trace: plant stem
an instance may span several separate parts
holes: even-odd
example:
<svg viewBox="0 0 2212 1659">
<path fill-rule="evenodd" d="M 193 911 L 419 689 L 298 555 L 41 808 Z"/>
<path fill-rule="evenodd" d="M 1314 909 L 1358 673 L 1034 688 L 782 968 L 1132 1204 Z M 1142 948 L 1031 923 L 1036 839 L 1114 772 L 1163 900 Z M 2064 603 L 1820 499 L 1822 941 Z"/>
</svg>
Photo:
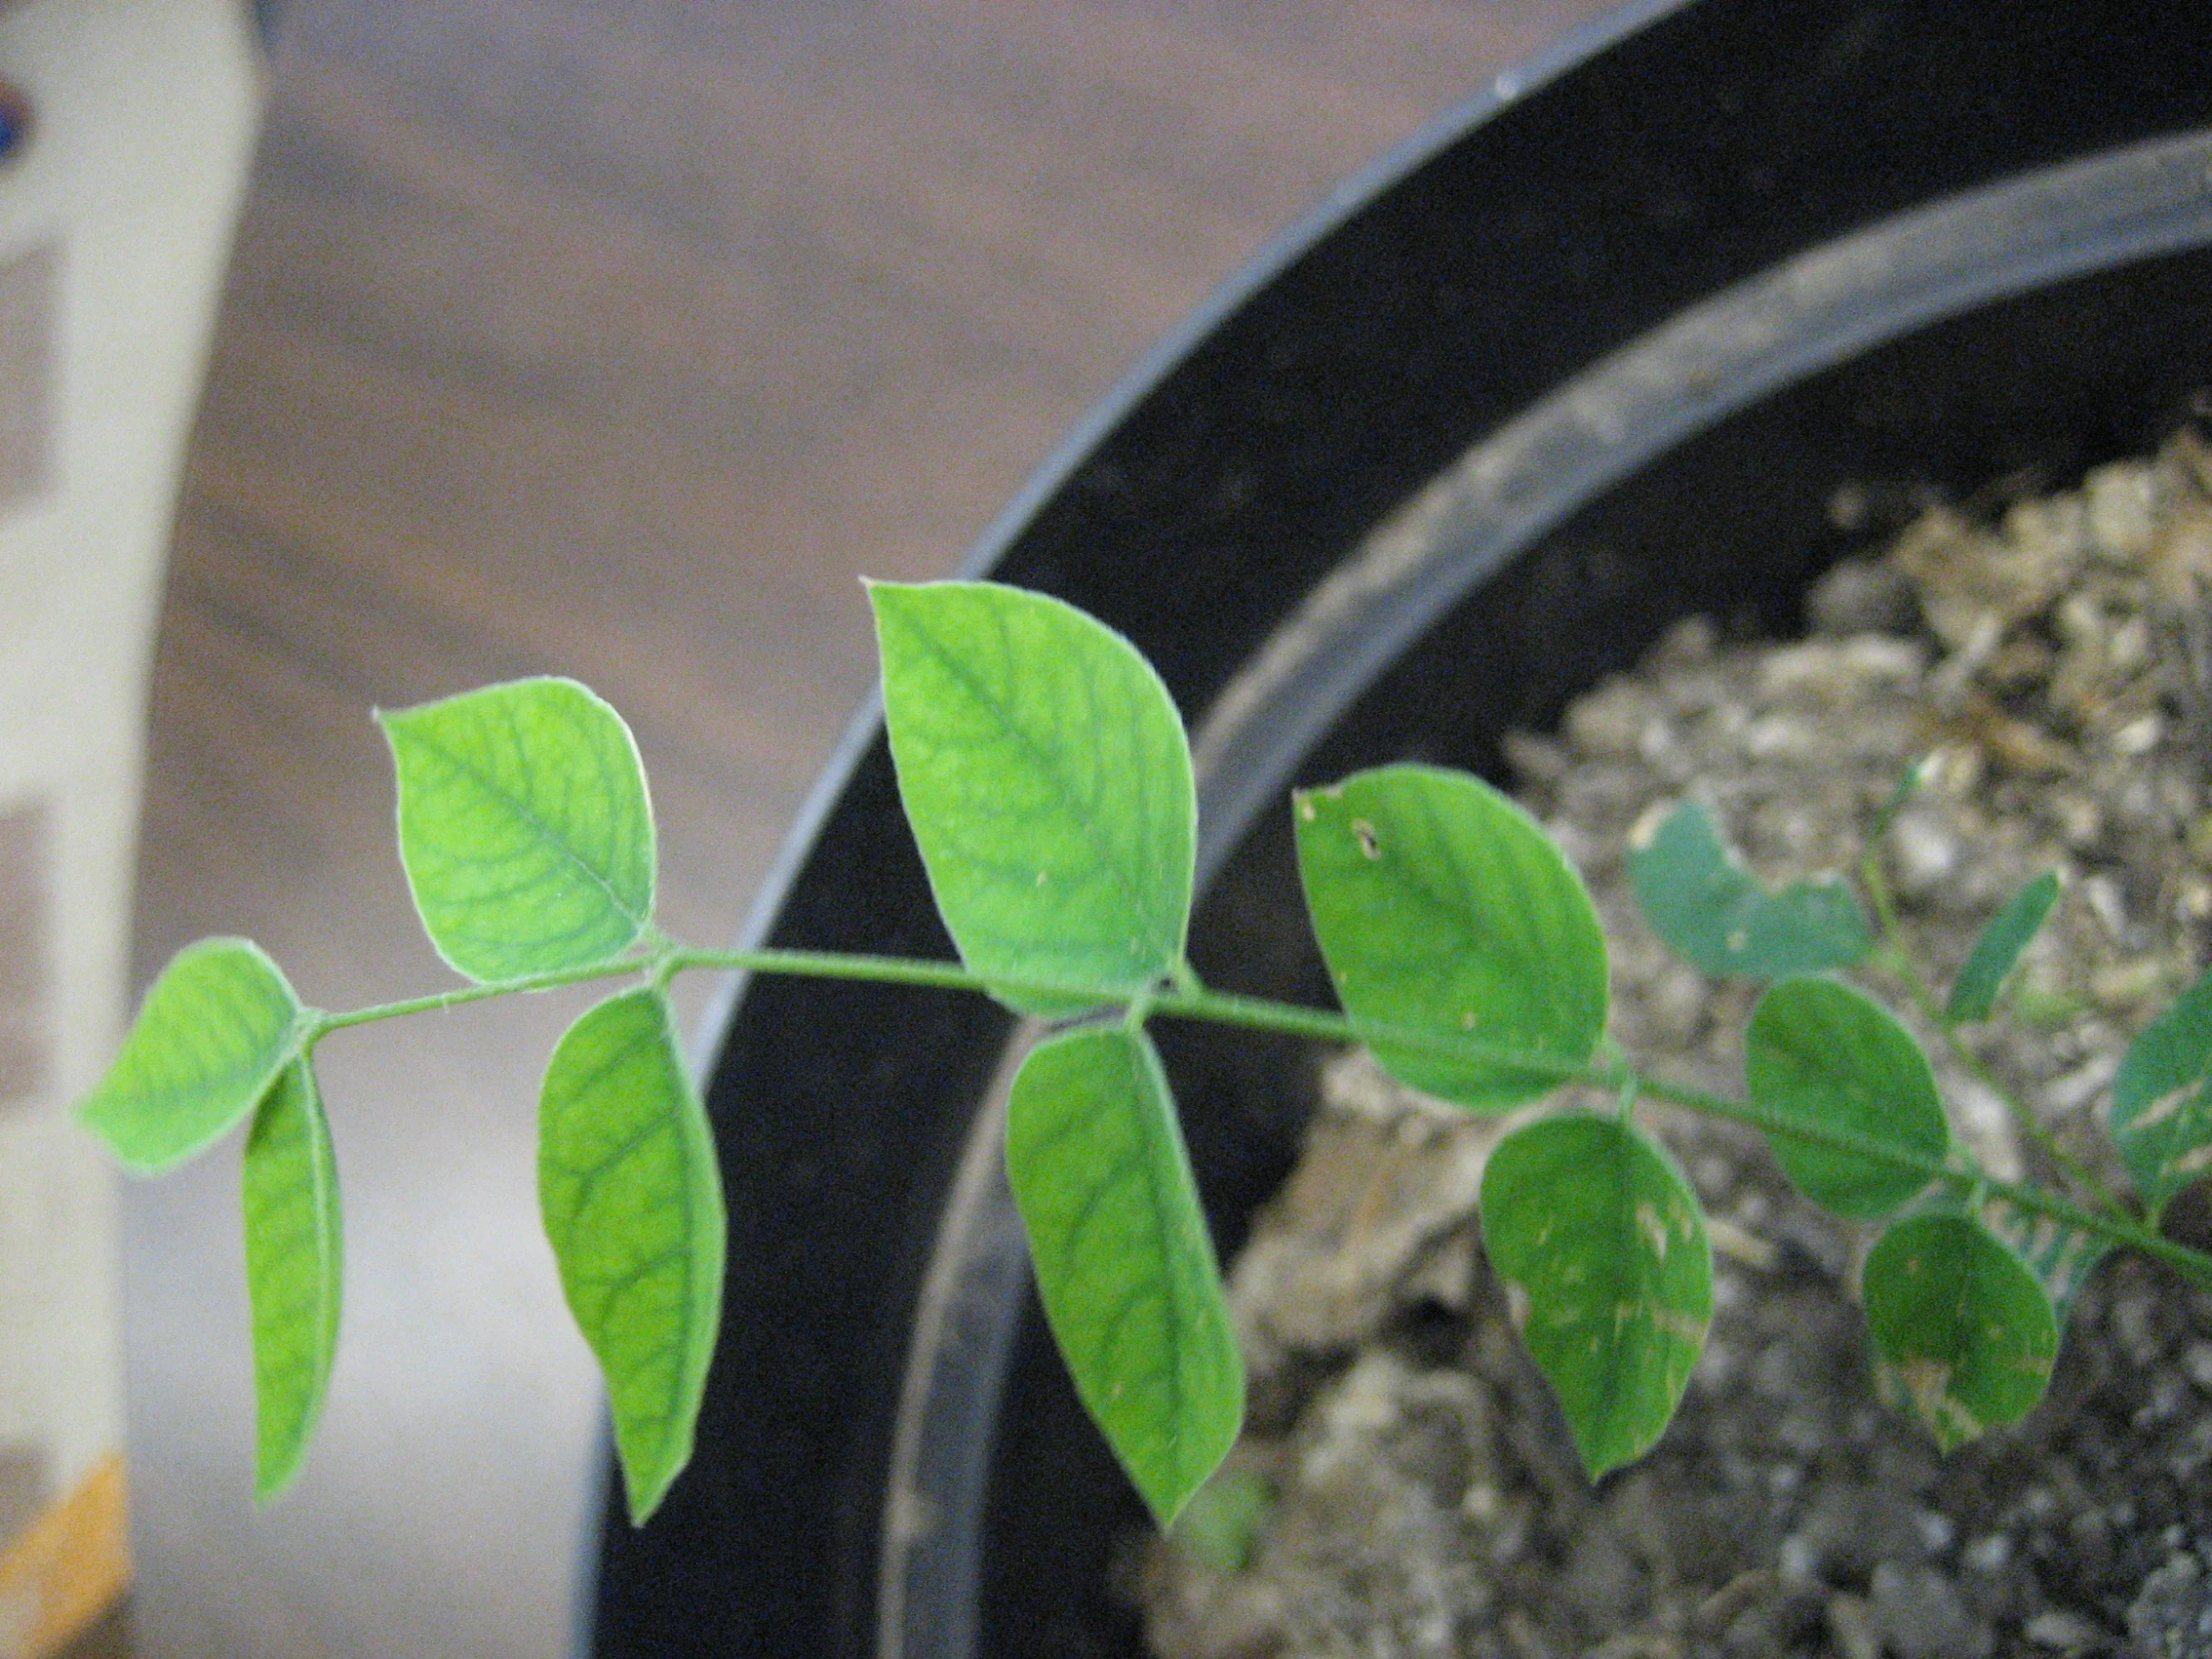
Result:
<svg viewBox="0 0 2212 1659">
<path fill-rule="evenodd" d="M 985 978 L 954 962 L 840 952 L 773 949 L 722 951 L 665 946 L 649 955 L 630 955 L 570 969 L 475 985 L 346 1012 L 317 1014 L 308 1028 L 307 1049 L 332 1030 L 524 992 L 541 991 L 598 979 L 649 974 L 657 984 L 692 967 L 844 980 L 1091 1002 L 1101 1007 L 1145 1005 L 1150 1013 L 1326 1041 L 1394 1048 L 1544 1077 L 1557 1085 L 1580 1084 L 1665 1102 L 1762 1131 L 1906 1170 L 1957 1190 L 1971 1190 L 2164 1261 L 2198 1284 L 2212 1289 L 2212 1258 L 2167 1240 L 2123 1211 L 2092 1211 L 2037 1186 L 1998 1181 L 1851 1131 L 1805 1123 L 1758 1105 L 1641 1074 L 1609 1046 L 1592 1062 L 1576 1062 L 1463 1036 L 1355 1021 L 1343 1013 L 1169 982 L 1136 992 L 1060 982 Z"/>
<path fill-rule="evenodd" d="M 1619 1067 L 1619 1062 L 1588 1067 L 1453 1036 L 1393 1030 L 1371 1024 L 1356 1024 L 1344 1015 L 1209 991 L 1195 998 L 1161 994 L 1155 1012 L 1335 1041 L 1399 1046 L 1553 1077 L 1558 1082 L 1617 1088 L 1631 1085 L 1637 1094 L 1776 1135 L 1907 1170 L 1956 1190 L 1980 1189 L 1989 1197 L 2143 1252 L 2176 1268 L 2194 1282 L 2212 1289 L 2212 1258 L 2166 1240 L 2124 1213 L 2094 1212 L 2037 1186 L 1999 1181 L 1846 1130 L 1808 1124 L 1747 1101 L 1735 1100 Z"/>
<path fill-rule="evenodd" d="M 1995 1180 L 1976 1170 L 1962 1169 L 1847 1130 L 1806 1124 L 1747 1101 L 1740 1101 L 1646 1076 L 1638 1081 L 1643 1094 L 1707 1115 L 1737 1122 L 1771 1136 L 1781 1136 L 1911 1171 L 1959 1191 L 1974 1192 L 2143 1252 L 2176 1268 L 2198 1285 L 2212 1288 L 2212 1257 L 2165 1239 L 2130 1216 L 2090 1210 L 2039 1186 Z"/>
<path fill-rule="evenodd" d="M 685 948 L 673 951 L 669 959 L 675 972 L 697 968 L 767 975 L 840 979 L 992 994 L 995 990 L 1029 998 L 1057 998 L 1103 1006 L 1129 1003 L 1136 993 L 1126 986 L 1105 990 L 1094 984 L 981 976 L 955 962 L 846 952 L 778 949 L 720 950 Z"/>
<path fill-rule="evenodd" d="M 653 957 L 625 956 L 572 968 L 504 980 L 476 983 L 416 997 L 339 1012 L 317 1011 L 311 1019 L 304 1045 L 309 1050 L 330 1031 L 426 1012 L 434 1012 L 514 994 L 551 990 L 574 984 L 650 971 L 657 965 Z"/>
</svg>

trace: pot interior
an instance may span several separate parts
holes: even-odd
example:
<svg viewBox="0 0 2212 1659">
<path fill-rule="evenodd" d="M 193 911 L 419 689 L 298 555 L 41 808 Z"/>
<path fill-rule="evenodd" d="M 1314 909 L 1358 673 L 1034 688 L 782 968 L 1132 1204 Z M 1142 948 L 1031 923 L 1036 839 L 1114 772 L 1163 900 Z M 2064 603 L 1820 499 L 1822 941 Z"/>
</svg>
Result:
<svg viewBox="0 0 2212 1659">
<path fill-rule="evenodd" d="M 1988 244 L 1961 310 L 1928 319 L 1926 296 L 1905 283 L 1871 285 L 1854 326 L 1882 341 L 1771 389 L 1681 381 L 1640 413 L 1664 445 L 1649 460 L 1550 502 L 1554 520 L 1521 547 L 1439 540 L 1427 560 L 1475 567 L 1470 588 L 1392 659 L 1299 679 L 1238 738 L 1276 755 L 1266 809 L 1222 852 L 1192 928 L 1194 964 L 1210 985 L 1326 1004 L 1330 992 L 1303 916 L 1283 791 L 1397 759 L 1472 769 L 1508 787 L 1498 745 L 1508 729 L 1551 727 L 1572 697 L 1633 662 L 1676 619 L 1704 612 L 1735 638 L 1799 633 L 1803 591 L 1835 559 L 1878 543 L 1930 498 L 1991 501 L 2017 487 L 2063 485 L 2101 461 L 2151 449 L 2179 422 L 2212 412 L 2212 254 L 2195 245 L 2146 257 L 2111 231 L 2111 174 L 2078 198 L 2093 226 L 2039 226 L 2026 247 Z M 1110 1588 L 1116 1544 L 1148 1523 L 1074 1397 L 1029 1289 L 996 1160 L 996 1118 L 986 1110 L 971 1146 L 971 1201 L 948 1224 L 938 1257 L 963 1311 L 957 1329 L 939 1325 L 914 1351 L 905 1433 L 925 1446 L 905 1472 L 935 1485 L 894 1499 L 931 1518 L 924 1536 L 892 1534 L 882 1582 L 881 1654 L 1143 1653 L 1132 1615 Z M 1313 1095 L 1313 1056 L 1288 1040 L 1164 1024 L 1158 1032 L 1225 1262 L 1237 1251 L 1250 1213 L 1286 1175 Z M 2167 225 L 2164 246 L 2205 242 L 2212 229 L 2194 208 Z M 1327 728 L 1291 756 L 1270 722 Z M 2172 151 L 2202 180 L 2212 142 L 2195 138 Z M 2065 247 L 2073 275 L 2048 280 L 2051 247 Z M 1254 794 L 1249 769 L 1234 778 L 1240 796 Z"/>
</svg>

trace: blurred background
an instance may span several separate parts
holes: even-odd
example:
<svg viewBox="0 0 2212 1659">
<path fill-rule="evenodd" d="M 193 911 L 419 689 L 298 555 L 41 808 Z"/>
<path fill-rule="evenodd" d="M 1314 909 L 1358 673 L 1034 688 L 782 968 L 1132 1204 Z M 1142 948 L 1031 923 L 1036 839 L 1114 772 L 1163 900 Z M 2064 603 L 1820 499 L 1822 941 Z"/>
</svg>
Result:
<svg viewBox="0 0 2212 1659">
<path fill-rule="evenodd" d="M 447 982 L 413 922 L 392 847 L 387 760 L 367 713 L 534 671 L 577 675 L 621 707 L 636 728 L 661 810 L 665 924 L 701 942 L 734 935 L 806 792 L 872 677 L 858 576 L 943 575 L 1088 408 L 1191 309 L 1348 176 L 1604 7 L 1599 0 L 1290 0 L 1188 6 L 1163 0 L 292 0 L 272 16 L 261 127 L 183 476 L 152 660 L 131 994 L 184 942 L 214 931 L 260 938 L 312 1004 L 349 1007 Z M 125 1195 L 122 1209 L 136 1651 L 155 1659 L 570 1652 L 599 1477 L 599 1392 L 534 1220 L 534 1082 L 572 1002 L 553 997 L 336 1036 L 320 1051 L 347 1207 L 346 1324 L 322 1430 L 296 1489 L 266 1514 L 252 1509 L 252 1408 L 234 1148 Z M 148 9 L 160 0 L 21 0 L 21 8 Z M 689 997 L 695 1045 L 713 987 Z"/>
</svg>

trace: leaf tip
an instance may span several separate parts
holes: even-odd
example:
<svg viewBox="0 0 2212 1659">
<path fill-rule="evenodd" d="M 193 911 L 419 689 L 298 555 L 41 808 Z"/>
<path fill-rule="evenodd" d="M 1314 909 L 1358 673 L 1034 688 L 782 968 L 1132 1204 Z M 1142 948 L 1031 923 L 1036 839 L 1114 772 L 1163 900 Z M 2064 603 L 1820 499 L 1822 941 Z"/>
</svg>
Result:
<svg viewBox="0 0 2212 1659">
<path fill-rule="evenodd" d="M 269 1509 L 292 1487 L 304 1461 L 304 1446 L 300 1445 L 278 1455 L 266 1456 L 258 1461 L 254 1493 L 254 1505 L 259 1511 Z"/>
<path fill-rule="evenodd" d="M 1152 1469 L 1141 1476 L 1135 1467 L 1128 1471 L 1159 1531 L 1166 1536 L 1190 1513 L 1191 1505 L 1220 1473 L 1241 1433 L 1245 1407 L 1244 1379 L 1241 1363 L 1236 1368 L 1235 1409 L 1219 1420 L 1209 1442 L 1198 1447 L 1168 1476 Z"/>
<path fill-rule="evenodd" d="M 879 611 L 885 599 L 893 600 L 924 585 L 863 576 L 858 579 L 864 594 L 871 606 Z"/>
<path fill-rule="evenodd" d="M 1576 1443 L 1577 1455 L 1587 1481 L 1594 1486 L 1613 1471 L 1637 1460 L 1648 1447 L 1611 1446 L 1594 1444 L 1584 1444 L 1577 1436 Z"/>
<path fill-rule="evenodd" d="M 677 1476 L 689 1458 L 688 1445 L 682 1457 L 664 1459 L 662 1467 L 650 1470 L 635 1470 L 626 1458 L 623 1463 L 626 1508 L 631 1527 L 640 1528 L 647 1524 L 663 1503 Z"/>
<path fill-rule="evenodd" d="M 71 1116 L 81 1129 L 95 1137 L 125 1171 L 134 1176 L 148 1176 L 162 1173 L 167 1166 L 167 1160 L 147 1161 L 134 1154 L 126 1138 L 119 1138 L 115 1125 L 111 1120 L 114 1115 L 113 1104 L 97 1085 L 94 1090 L 76 1101 L 71 1108 Z"/>
<path fill-rule="evenodd" d="M 1193 1497 L 1173 1527 L 1174 1542 L 1221 1576 L 1231 1576 L 1247 1570 L 1279 1499 L 1277 1491 L 1267 1477 L 1253 1470 L 1222 1468 Z"/>
</svg>

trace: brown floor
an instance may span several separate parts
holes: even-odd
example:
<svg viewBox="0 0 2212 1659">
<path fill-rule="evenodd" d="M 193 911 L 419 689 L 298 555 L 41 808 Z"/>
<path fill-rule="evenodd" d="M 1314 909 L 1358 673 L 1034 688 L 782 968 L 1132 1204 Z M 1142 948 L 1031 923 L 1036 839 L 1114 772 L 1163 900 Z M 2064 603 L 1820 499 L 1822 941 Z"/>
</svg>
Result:
<svg viewBox="0 0 2212 1659">
<path fill-rule="evenodd" d="M 721 6 L 690 0 L 294 0 L 185 495 L 155 681 L 137 960 L 142 978 L 196 934 L 244 931 L 269 944 L 310 1002 L 343 1007 L 444 982 L 413 926 L 392 852 L 384 756 L 366 712 L 536 670 L 576 674 L 624 708 L 638 731 L 663 817 L 665 920 L 706 942 L 733 934 L 804 792 L 871 675 L 858 575 L 943 574 L 1066 429 L 1159 335 L 1342 177 L 1603 4 L 1593 0 L 1172 5 L 1163 0 L 804 0 Z M 140 1652 L 163 1659 L 564 1652 L 598 1422 L 595 1388 L 534 1228 L 530 1139 L 534 1077 L 566 1005 L 473 1011 L 334 1039 L 323 1054 L 349 1216 L 347 1326 L 321 1436 L 297 1490 L 266 1515 L 250 1508 L 251 1413 L 234 1169 L 224 1158 L 130 1195 L 128 1227 Z"/>
</svg>

